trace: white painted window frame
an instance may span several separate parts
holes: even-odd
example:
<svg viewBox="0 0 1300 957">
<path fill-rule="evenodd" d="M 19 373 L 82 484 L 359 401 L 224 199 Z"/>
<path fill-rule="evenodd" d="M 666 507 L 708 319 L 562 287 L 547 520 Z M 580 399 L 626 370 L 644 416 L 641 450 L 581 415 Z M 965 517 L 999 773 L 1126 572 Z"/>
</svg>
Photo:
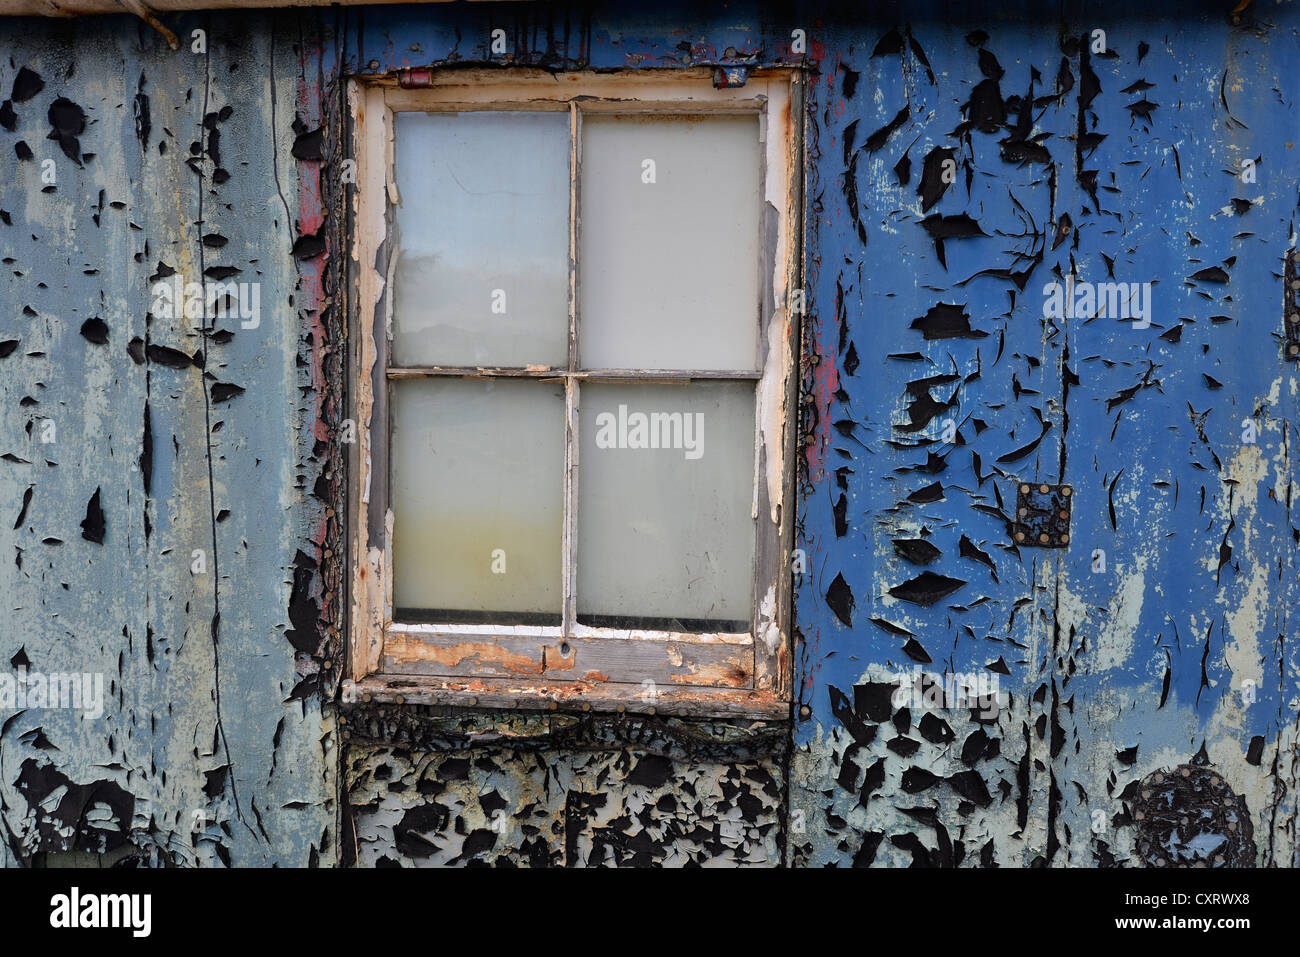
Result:
<svg viewBox="0 0 1300 957">
<path fill-rule="evenodd" d="M 459 69 L 432 72 L 428 87 L 401 87 L 395 77 L 349 82 L 349 94 L 356 176 L 351 206 L 353 246 L 350 267 L 350 406 L 357 433 L 350 466 L 348 559 L 351 594 L 346 700 L 484 707 L 678 713 L 720 716 L 784 717 L 789 706 L 792 498 L 799 330 L 796 300 L 801 264 L 800 198 L 802 73 L 791 70 L 756 71 L 742 88 L 714 88 L 712 70 L 632 70 L 610 73 Z M 581 122 L 587 113 L 756 113 L 760 124 L 760 291 L 755 318 L 760 324 L 761 368 L 720 372 L 579 370 L 577 364 Z M 570 220 L 569 359 L 567 369 L 393 368 L 386 363 L 391 330 L 392 226 L 397 189 L 394 173 L 394 112 L 533 110 L 567 112 L 570 120 Z M 683 381 L 689 378 L 756 381 L 754 594 L 749 632 L 704 634 L 598 628 L 577 623 L 575 607 L 578 391 L 582 381 Z M 564 380 L 566 399 L 565 503 L 562 624 L 557 627 L 403 623 L 392 620 L 392 514 L 387 505 L 387 383 L 416 376 L 517 377 Z"/>
</svg>

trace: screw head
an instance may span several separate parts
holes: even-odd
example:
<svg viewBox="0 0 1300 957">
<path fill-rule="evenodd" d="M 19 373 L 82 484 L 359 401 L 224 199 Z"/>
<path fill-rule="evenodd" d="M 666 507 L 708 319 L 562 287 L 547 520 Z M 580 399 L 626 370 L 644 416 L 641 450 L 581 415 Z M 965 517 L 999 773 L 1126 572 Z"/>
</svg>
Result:
<svg viewBox="0 0 1300 957">
<path fill-rule="evenodd" d="M 1028 494 L 1030 491 L 1030 486 L 1027 484 L 1022 484 L 1019 489 L 1022 494 Z"/>
<path fill-rule="evenodd" d="M 799 715 L 801 719 L 806 720 L 811 717 L 812 712 L 810 707 L 806 705 L 802 705 L 799 709 Z"/>
<path fill-rule="evenodd" d="M 1047 544 L 1049 540 L 1049 535 L 1046 533 L 1041 533 L 1039 537 L 1040 543 Z"/>
<path fill-rule="evenodd" d="M 1069 534 L 1061 534 L 1060 540 L 1062 544 L 1069 544 Z"/>
<path fill-rule="evenodd" d="M 1072 494 L 1072 487 L 1067 485 L 1062 487 L 1061 491 L 1063 496 L 1069 498 Z"/>
<path fill-rule="evenodd" d="M 1016 532 L 1014 536 L 1017 541 L 1023 541 L 1025 538 L 1025 534 L 1022 532 Z"/>
<path fill-rule="evenodd" d="M 1049 486 L 1046 484 L 1040 484 L 1039 489 L 1040 494 L 1046 494 L 1049 490 Z"/>
</svg>

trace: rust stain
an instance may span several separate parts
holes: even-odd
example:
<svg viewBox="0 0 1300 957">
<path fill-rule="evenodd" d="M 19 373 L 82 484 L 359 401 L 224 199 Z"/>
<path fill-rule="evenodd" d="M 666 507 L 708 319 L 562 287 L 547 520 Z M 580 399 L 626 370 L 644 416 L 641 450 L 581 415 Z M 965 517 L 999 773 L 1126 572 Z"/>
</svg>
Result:
<svg viewBox="0 0 1300 957">
<path fill-rule="evenodd" d="M 670 674 L 670 681 L 676 685 L 684 685 L 722 687 L 743 687 L 749 683 L 751 676 L 744 667 L 733 661 L 726 661 L 702 665 L 696 664 L 688 665 L 688 671 Z"/>
<path fill-rule="evenodd" d="M 491 666 L 512 674 L 521 675 L 526 674 L 541 675 L 546 669 L 544 649 L 539 648 L 539 655 L 535 658 L 527 654 L 511 651 L 491 642 L 468 641 L 448 646 L 440 646 L 402 635 L 389 635 L 385 643 L 385 654 L 397 665 L 431 662 L 451 668 L 467 665 Z"/>
</svg>

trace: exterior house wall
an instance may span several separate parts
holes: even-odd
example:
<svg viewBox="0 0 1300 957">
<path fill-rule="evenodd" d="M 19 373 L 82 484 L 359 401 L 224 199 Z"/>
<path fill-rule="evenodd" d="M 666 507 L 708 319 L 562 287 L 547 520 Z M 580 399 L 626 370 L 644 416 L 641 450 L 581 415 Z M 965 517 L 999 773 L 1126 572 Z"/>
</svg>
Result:
<svg viewBox="0 0 1300 957">
<path fill-rule="evenodd" d="M 1258 4 L 1233 17 L 1226 4 L 1072 5 L 912 4 L 897 8 L 736 4 L 705 13 L 686 5 L 457 4 L 164 16 L 181 50 L 132 17 L 0 21 L 0 95 L 12 101 L 0 133 L 0 343 L 0 482 L 0 651 L 13 669 L 104 674 L 104 715 L 16 705 L 0 714 L 0 861 L 13 867 L 76 851 L 200 865 L 688 864 L 1104 866 L 1170 863 L 1170 829 L 1206 833 L 1190 852 L 1216 865 L 1296 864 L 1296 654 L 1286 621 L 1296 598 L 1296 365 L 1284 357 L 1297 204 L 1296 101 L 1300 16 L 1291 4 Z M 349 218 L 347 76 L 482 63 L 564 69 L 668 68 L 748 62 L 806 68 L 805 272 L 792 720 L 788 722 L 694 721 L 649 715 L 509 714 L 338 702 L 347 606 L 343 557 Z M 207 329 L 154 308 L 152 286 L 175 275 L 259 284 L 260 316 Z M 1044 318 L 1044 285 L 1074 272 L 1081 281 L 1149 284 L 1150 315 Z M 1069 486 L 1068 544 L 1045 548 L 1013 539 L 1019 485 Z M 998 680 L 996 713 L 898 697 L 899 674 L 913 670 Z M 490 54 L 491 30 L 505 30 L 507 54 Z M 1185 823 L 1160 812 L 1170 791 Z"/>
</svg>

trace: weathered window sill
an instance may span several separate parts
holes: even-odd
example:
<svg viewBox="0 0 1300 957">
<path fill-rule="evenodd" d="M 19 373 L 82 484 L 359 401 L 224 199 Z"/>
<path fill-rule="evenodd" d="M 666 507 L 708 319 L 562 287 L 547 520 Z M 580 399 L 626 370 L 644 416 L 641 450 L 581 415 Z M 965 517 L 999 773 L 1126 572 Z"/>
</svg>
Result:
<svg viewBox="0 0 1300 957">
<path fill-rule="evenodd" d="M 659 714 L 719 718 L 788 719 L 790 712 L 789 700 L 769 691 L 722 688 L 668 688 L 649 694 L 640 684 L 574 681 L 568 682 L 534 681 L 529 683 L 516 679 L 414 677 L 395 675 L 372 675 L 357 681 L 343 681 L 343 704 L 369 703 L 425 705 L 509 710 L 578 713 L 593 711 L 652 715 Z"/>
</svg>

